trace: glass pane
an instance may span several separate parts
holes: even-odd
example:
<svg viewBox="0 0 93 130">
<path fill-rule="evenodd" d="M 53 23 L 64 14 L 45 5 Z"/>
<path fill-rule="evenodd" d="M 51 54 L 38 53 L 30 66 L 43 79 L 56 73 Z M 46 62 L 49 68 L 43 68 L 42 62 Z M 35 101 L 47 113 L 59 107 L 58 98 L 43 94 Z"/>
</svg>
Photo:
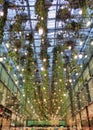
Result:
<svg viewBox="0 0 93 130">
<path fill-rule="evenodd" d="M 11 78 L 9 78 L 9 88 L 13 93 L 14 91 L 14 84 Z"/>
<path fill-rule="evenodd" d="M 2 82 L 6 85 L 8 85 L 8 81 L 9 77 L 5 69 L 3 68 L 2 67 L 2 71 L 1 78 Z"/>
</svg>

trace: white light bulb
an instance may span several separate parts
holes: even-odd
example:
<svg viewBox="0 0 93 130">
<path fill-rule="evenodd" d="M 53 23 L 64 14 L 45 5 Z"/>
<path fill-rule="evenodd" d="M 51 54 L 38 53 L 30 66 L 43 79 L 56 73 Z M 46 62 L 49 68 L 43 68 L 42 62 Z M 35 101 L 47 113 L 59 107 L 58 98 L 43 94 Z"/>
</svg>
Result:
<svg viewBox="0 0 93 130">
<path fill-rule="evenodd" d="M 93 41 L 92 40 L 91 45 L 93 45 Z"/>
<path fill-rule="evenodd" d="M 65 92 L 64 95 L 65 96 L 66 96 Z"/>
<path fill-rule="evenodd" d="M 91 24 L 91 22 L 89 20 L 86 25 L 88 28 Z"/>
<path fill-rule="evenodd" d="M 15 67 L 19 70 L 20 69 L 19 66 Z"/>
<path fill-rule="evenodd" d="M 3 57 L 0 57 L 0 62 L 4 61 L 3 60 Z"/>
<path fill-rule="evenodd" d="M 6 47 L 9 48 L 9 43 L 6 43 Z"/>
<path fill-rule="evenodd" d="M 22 81 L 25 82 L 25 80 Z"/>
<path fill-rule="evenodd" d="M 83 56 L 82 54 L 79 54 L 79 55 L 80 60 Z"/>
<path fill-rule="evenodd" d="M 44 57 L 43 62 L 46 62 L 46 59 Z"/>
<path fill-rule="evenodd" d="M 22 73 L 24 71 L 23 67 L 22 69 Z"/>
<path fill-rule="evenodd" d="M 70 46 L 68 46 L 68 49 L 71 50 L 73 48 Z"/>
<path fill-rule="evenodd" d="M 77 59 L 77 55 L 76 56 L 75 54 L 74 59 Z"/>
<path fill-rule="evenodd" d="M 2 11 L 0 11 L 0 16 L 4 16 L 4 12 Z"/>
<path fill-rule="evenodd" d="M 72 79 L 69 79 L 70 84 L 72 81 Z"/>
<path fill-rule="evenodd" d="M 17 49 L 17 48 L 15 48 L 14 50 L 16 53 Z"/>
<path fill-rule="evenodd" d="M 41 71 L 44 71 L 45 70 L 44 67 L 41 67 Z"/>
<path fill-rule="evenodd" d="M 42 20 L 45 18 L 41 17 L 41 21 Z"/>
<path fill-rule="evenodd" d="M 86 58 L 89 56 L 85 55 L 85 59 Z"/>
<path fill-rule="evenodd" d="M 83 44 L 82 40 L 81 42 L 80 40 L 80 46 Z"/>
<path fill-rule="evenodd" d="M 43 33 L 43 28 L 39 28 L 39 34 L 42 35 Z"/>
<path fill-rule="evenodd" d="M 15 84 L 18 85 L 18 81 L 15 81 Z"/>
<path fill-rule="evenodd" d="M 82 15 L 82 10 L 81 11 L 80 9 L 79 14 Z"/>
</svg>

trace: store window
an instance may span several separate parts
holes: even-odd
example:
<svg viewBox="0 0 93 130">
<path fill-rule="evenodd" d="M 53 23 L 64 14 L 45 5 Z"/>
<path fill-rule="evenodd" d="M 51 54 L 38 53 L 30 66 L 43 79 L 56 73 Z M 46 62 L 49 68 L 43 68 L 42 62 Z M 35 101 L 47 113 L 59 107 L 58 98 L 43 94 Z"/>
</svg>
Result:
<svg viewBox="0 0 93 130">
<path fill-rule="evenodd" d="M 89 120 L 90 122 L 91 130 L 93 129 L 93 104 L 90 104 L 88 107 Z"/>
<path fill-rule="evenodd" d="M 84 130 L 88 129 L 89 127 L 87 115 L 86 109 L 83 109 L 81 112 L 81 117 L 83 129 Z"/>
<path fill-rule="evenodd" d="M 81 124 L 80 113 L 77 113 L 76 116 L 76 121 L 78 128 L 78 130 L 82 129 L 81 128 Z"/>
</svg>

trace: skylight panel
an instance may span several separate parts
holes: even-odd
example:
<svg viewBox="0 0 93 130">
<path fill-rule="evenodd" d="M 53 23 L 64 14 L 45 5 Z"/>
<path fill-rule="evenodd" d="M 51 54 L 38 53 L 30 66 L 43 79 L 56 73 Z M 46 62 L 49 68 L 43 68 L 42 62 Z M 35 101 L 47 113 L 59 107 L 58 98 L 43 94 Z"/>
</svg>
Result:
<svg viewBox="0 0 93 130">
<path fill-rule="evenodd" d="M 48 18 L 55 18 L 56 16 L 56 12 L 55 14 L 56 10 L 57 9 L 54 9 L 48 12 Z"/>
<path fill-rule="evenodd" d="M 55 28 L 55 20 L 51 20 L 50 22 L 50 19 L 47 23 L 48 30 L 50 28 Z"/>
</svg>

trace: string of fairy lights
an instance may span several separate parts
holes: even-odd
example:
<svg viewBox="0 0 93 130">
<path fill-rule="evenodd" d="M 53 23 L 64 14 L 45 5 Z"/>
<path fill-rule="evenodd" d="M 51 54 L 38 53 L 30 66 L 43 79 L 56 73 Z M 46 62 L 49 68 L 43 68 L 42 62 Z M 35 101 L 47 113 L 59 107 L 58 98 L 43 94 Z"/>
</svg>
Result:
<svg viewBox="0 0 93 130">
<path fill-rule="evenodd" d="M 60 52 L 57 52 L 57 55 L 55 59 L 55 54 L 53 53 L 53 49 L 55 48 L 57 44 L 52 46 L 52 50 L 50 54 L 54 55 L 53 59 L 52 60 L 48 54 L 48 47 L 46 41 L 47 37 L 46 33 L 48 33 L 47 28 L 47 21 L 48 17 L 47 13 L 49 12 L 42 11 L 45 7 L 41 6 L 41 10 L 39 9 L 40 12 L 38 12 L 38 8 L 39 4 L 35 5 L 35 0 L 33 7 L 35 12 L 35 7 L 37 7 L 37 13 L 35 14 L 35 18 L 37 18 L 37 23 L 39 23 L 39 28 L 37 33 L 35 30 L 34 34 L 31 38 L 34 37 L 34 41 L 35 40 L 35 36 L 34 36 L 36 33 L 38 38 L 42 40 L 41 41 L 39 48 L 40 52 L 43 52 L 38 56 L 39 58 L 37 62 L 34 56 L 39 54 L 33 54 L 37 51 L 33 49 L 38 47 L 37 46 L 34 48 L 32 44 L 36 45 L 37 44 L 32 41 L 26 39 L 28 35 L 29 37 L 29 32 L 30 28 L 27 32 L 25 29 L 25 26 L 29 27 L 29 23 L 28 20 L 21 21 L 21 25 L 18 25 L 17 25 L 16 29 L 14 28 L 13 27 L 18 19 L 17 18 L 22 11 L 28 13 L 27 11 L 27 7 L 24 8 L 24 5 L 27 6 L 25 1 L 24 3 L 18 1 L 19 7 L 13 8 L 12 6 L 13 12 L 11 16 L 8 15 L 11 14 L 11 8 L 8 8 L 7 20 L 4 31 L 3 44 L 1 45 L 3 49 L 4 54 L 5 55 L 0 57 L 0 62 L 2 62 L 8 66 L 8 70 L 11 74 L 17 86 L 22 90 L 24 90 L 23 96 L 25 100 L 29 105 L 27 106 L 31 106 L 29 112 L 32 112 L 32 116 L 33 114 L 37 115 L 31 118 L 45 119 L 49 119 L 51 115 L 55 118 L 61 114 L 61 118 L 66 116 L 66 107 L 65 103 L 67 99 L 68 95 L 66 88 L 69 87 L 69 84 L 73 86 L 75 80 L 72 76 L 74 72 L 77 79 L 80 74 L 81 73 L 79 71 L 83 69 L 83 62 L 85 62 L 87 58 L 88 60 L 88 54 L 90 57 L 90 53 L 86 46 L 93 47 L 93 43 L 92 39 L 90 42 L 90 36 L 92 33 L 92 21 L 93 23 L 91 16 L 92 9 L 89 10 L 87 6 L 87 10 L 84 13 L 85 9 L 80 8 L 76 10 L 75 9 L 71 9 L 71 7 L 69 7 L 71 12 L 75 18 L 74 17 L 75 21 L 77 19 L 77 15 L 82 19 L 83 19 L 82 25 L 83 29 L 79 28 L 78 35 L 70 29 L 69 28 L 69 32 L 66 30 L 64 21 L 63 20 L 57 21 L 56 17 L 54 22 L 58 23 L 58 26 L 56 26 L 56 34 L 62 35 L 64 32 L 63 39 L 58 40 L 60 39 L 54 37 L 55 41 L 58 42 L 59 40 L 59 44 L 63 49 L 62 48 Z M 67 38 L 69 38 L 69 34 L 72 38 L 75 38 L 75 43 L 74 48 L 71 43 L 71 45 L 64 47 L 64 45 L 66 42 Z M 70 66 L 74 68 L 75 67 L 74 71 L 73 72 L 69 72 L 71 71 L 68 65 L 65 64 L 66 60 L 65 61 L 65 56 L 71 57 L 70 58 Z M 52 80 L 50 81 L 49 68 L 52 64 Z M 87 40 L 83 40 L 84 29 L 86 29 Z M 3 18 L 4 14 L 3 10 L 1 11 L 0 12 L 0 17 Z M 53 10 L 54 8 L 51 9 L 50 7 L 52 7 L 52 3 L 51 2 L 51 6 L 49 6 L 49 11 Z M 64 30 L 59 31 L 58 32 L 57 27 L 62 29 Z M 57 5 L 54 3 L 59 9 L 60 3 Z M 65 19 L 67 25 L 69 19 Z M 16 32 L 10 30 L 11 28 L 16 30 L 14 31 Z M 63 9 L 66 5 L 62 4 Z M 50 45 L 55 43 L 52 43 L 50 40 Z M 52 63 L 50 65 L 49 59 Z M 44 3 L 44 1 L 42 0 L 40 1 Z M 66 77 L 68 72 L 68 78 Z M 30 6 L 31 3 L 28 1 Z M 51 85 L 50 87 L 50 82 L 51 82 L 52 87 Z M 55 14 L 56 12 L 58 10 L 55 10 Z M 37 4 L 39 1 L 37 0 Z M 63 0 L 61 4 L 64 2 Z M 44 16 L 46 13 L 46 17 Z M 8 25 L 12 25 L 12 27 L 10 26 Z M 18 27 L 20 26 L 20 30 Z M 34 28 L 33 32 L 35 29 L 35 26 Z M 21 42 L 19 41 L 21 38 Z M 17 43 L 15 42 L 17 39 Z M 54 63 L 52 61 L 55 60 Z M 48 11 L 48 9 L 45 10 Z M 76 11 L 76 14 L 74 12 Z M 58 2 L 57 0 L 56 3 Z M 25 34 L 26 31 L 26 36 Z M 54 71 L 53 69 L 54 66 Z"/>
</svg>

